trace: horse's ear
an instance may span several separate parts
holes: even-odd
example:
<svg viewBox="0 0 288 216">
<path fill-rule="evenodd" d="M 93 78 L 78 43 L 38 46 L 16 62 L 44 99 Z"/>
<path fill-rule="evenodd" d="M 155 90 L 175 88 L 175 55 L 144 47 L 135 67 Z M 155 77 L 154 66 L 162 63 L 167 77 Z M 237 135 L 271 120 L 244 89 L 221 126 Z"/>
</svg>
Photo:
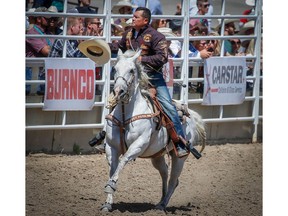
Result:
<svg viewBox="0 0 288 216">
<path fill-rule="evenodd" d="M 117 57 L 118 60 L 122 58 L 123 57 L 123 53 L 121 49 L 119 47 Z"/>
<path fill-rule="evenodd" d="M 142 49 L 137 49 L 136 53 L 133 57 L 132 60 L 134 61 L 140 56 Z"/>
</svg>

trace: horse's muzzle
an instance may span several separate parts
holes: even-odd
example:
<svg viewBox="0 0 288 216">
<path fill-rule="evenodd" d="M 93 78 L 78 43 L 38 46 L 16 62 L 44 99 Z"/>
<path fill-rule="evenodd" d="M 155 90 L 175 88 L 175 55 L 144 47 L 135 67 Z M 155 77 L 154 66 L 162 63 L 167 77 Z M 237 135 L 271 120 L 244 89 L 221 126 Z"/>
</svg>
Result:
<svg viewBox="0 0 288 216">
<path fill-rule="evenodd" d="M 126 94 L 124 90 L 119 88 L 115 88 L 114 90 L 113 88 L 113 93 L 115 98 L 117 98 L 117 100 L 121 100 L 121 99 L 125 98 L 125 96 Z"/>
</svg>

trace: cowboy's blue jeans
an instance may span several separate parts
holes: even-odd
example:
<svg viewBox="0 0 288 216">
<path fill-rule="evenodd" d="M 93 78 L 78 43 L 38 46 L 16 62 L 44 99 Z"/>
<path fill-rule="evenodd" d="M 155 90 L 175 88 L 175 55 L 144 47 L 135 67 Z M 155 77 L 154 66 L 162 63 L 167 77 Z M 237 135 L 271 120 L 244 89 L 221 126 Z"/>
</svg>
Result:
<svg viewBox="0 0 288 216">
<path fill-rule="evenodd" d="M 178 135 L 180 135 L 184 138 L 185 138 L 180 119 L 177 112 L 176 108 L 172 102 L 172 99 L 170 95 L 165 81 L 163 77 L 162 73 L 154 72 L 147 72 L 148 77 L 149 76 L 151 84 L 155 87 L 157 91 L 157 95 L 156 96 L 162 106 L 162 107 L 164 111 L 168 116 L 170 118 L 174 125 L 174 127 Z"/>
</svg>

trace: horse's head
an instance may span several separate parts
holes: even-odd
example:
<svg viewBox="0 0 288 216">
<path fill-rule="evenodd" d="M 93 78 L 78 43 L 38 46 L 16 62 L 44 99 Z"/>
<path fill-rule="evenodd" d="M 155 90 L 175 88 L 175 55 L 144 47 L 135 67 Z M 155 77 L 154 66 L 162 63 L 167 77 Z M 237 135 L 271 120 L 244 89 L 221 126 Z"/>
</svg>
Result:
<svg viewBox="0 0 288 216">
<path fill-rule="evenodd" d="M 114 96 L 117 101 L 122 101 L 127 102 L 130 98 L 130 94 L 133 90 L 135 88 L 135 84 L 138 79 L 138 71 L 136 63 L 137 58 L 140 56 L 141 50 L 135 52 L 131 50 L 128 50 L 123 54 L 121 50 L 119 48 L 117 62 L 115 66 L 114 67 L 115 71 L 114 80 L 114 87 L 113 92 Z"/>
</svg>

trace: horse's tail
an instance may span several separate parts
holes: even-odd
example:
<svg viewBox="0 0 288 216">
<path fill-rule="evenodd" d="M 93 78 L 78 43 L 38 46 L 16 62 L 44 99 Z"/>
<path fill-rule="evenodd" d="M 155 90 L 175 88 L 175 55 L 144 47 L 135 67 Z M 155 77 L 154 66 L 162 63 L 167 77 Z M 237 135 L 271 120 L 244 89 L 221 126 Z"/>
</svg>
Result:
<svg viewBox="0 0 288 216">
<path fill-rule="evenodd" d="M 206 136 L 205 123 L 200 115 L 196 112 L 190 109 L 190 115 L 195 123 L 196 127 L 196 133 L 199 141 L 200 138 L 201 142 L 201 148 L 200 152 L 202 152 L 204 149 L 206 145 Z"/>
</svg>

